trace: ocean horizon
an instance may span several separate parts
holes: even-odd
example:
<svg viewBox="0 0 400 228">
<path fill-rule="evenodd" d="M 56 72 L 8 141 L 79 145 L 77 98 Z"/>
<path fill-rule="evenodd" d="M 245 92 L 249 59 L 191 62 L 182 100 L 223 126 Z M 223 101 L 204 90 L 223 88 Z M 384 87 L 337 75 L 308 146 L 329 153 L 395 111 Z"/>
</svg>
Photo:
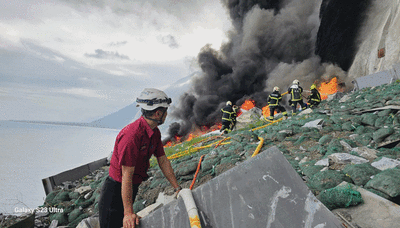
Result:
<svg viewBox="0 0 400 228">
<path fill-rule="evenodd" d="M 42 124 L 26 122 L 4 121 L 0 121 L 0 152 L 1 156 L 0 163 L 0 213 L 7 214 L 17 214 L 21 213 L 21 207 L 27 210 L 34 209 L 44 204 L 45 192 L 42 183 L 42 179 L 91 162 L 108 156 L 113 149 L 115 139 L 120 129 L 97 128 L 91 127 L 67 125 Z"/>
</svg>

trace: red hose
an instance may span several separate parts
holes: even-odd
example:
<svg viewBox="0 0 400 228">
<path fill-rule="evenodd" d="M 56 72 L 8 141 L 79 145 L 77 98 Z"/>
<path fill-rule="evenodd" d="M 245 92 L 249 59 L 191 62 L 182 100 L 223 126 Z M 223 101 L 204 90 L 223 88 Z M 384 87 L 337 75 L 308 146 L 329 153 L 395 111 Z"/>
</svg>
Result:
<svg viewBox="0 0 400 228">
<path fill-rule="evenodd" d="M 189 189 L 192 190 L 192 189 L 194 185 L 198 174 L 200 170 L 202 160 L 205 155 L 202 155 L 200 158 L 197 168 L 197 169 L 196 171 L 193 179 Z"/>
</svg>

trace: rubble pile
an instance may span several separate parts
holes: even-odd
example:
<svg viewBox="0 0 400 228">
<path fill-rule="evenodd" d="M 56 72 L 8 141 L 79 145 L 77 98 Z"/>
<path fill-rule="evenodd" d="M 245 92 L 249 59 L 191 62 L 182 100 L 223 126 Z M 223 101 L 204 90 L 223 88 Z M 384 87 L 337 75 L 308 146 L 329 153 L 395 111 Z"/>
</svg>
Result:
<svg viewBox="0 0 400 228">
<path fill-rule="evenodd" d="M 257 110 L 238 118 L 238 123 L 247 121 L 239 118 L 249 118 L 253 120 L 247 124 L 238 124 L 239 128 L 225 135 L 203 136 L 166 148 L 166 155 L 170 156 L 184 150 L 188 150 L 185 156 L 170 159 L 179 183 L 184 188 L 189 188 L 192 182 L 201 156 L 205 155 L 199 174 L 194 185 L 195 188 L 251 157 L 260 142 L 260 138 L 264 139 L 261 152 L 272 146 L 277 146 L 314 194 L 330 209 L 352 206 L 363 202 L 356 190 L 346 187 L 337 187 L 343 181 L 362 187 L 397 204 L 400 198 L 400 127 L 400 81 L 390 84 L 334 96 L 330 99 L 322 101 L 318 108 L 305 110 L 290 118 L 255 130 L 250 130 L 267 124 L 261 116 L 255 117 Z M 96 216 L 98 212 L 98 203 L 101 185 L 108 173 L 108 167 L 104 167 L 76 182 L 66 182 L 47 196 L 43 206 L 61 208 L 63 213 L 49 213 L 36 219 L 35 227 L 48 227 L 52 221 L 57 220 L 59 226 L 76 227 L 85 218 Z M 160 192 L 171 196 L 174 192 L 153 158 L 149 172 L 150 178 L 141 184 L 134 205 L 134 211 L 138 212 L 155 203 Z M 211 144 L 212 146 L 191 152 L 190 149 Z M 225 138 L 226 144 L 219 142 Z M 274 119 L 281 118 L 278 114 Z"/>
</svg>

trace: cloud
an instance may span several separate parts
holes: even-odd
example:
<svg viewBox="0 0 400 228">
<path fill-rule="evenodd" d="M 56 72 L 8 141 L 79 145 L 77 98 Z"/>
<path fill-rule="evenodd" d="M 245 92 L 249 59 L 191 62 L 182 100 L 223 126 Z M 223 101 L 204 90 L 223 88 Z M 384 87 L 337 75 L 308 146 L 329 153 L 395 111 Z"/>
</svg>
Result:
<svg viewBox="0 0 400 228">
<path fill-rule="evenodd" d="M 115 59 L 130 60 L 130 58 L 128 56 L 119 54 L 118 52 L 106 51 L 105 51 L 101 49 L 96 49 L 95 52 L 95 54 L 90 54 L 86 53 L 83 55 L 90 58 L 105 59 Z"/>
<path fill-rule="evenodd" d="M 162 44 L 166 44 L 167 45 L 171 48 L 174 49 L 179 48 L 179 45 L 176 40 L 174 36 L 170 35 L 166 35 L 168 36 L 162 36 L 160 40 Z"/>
<path fill-rule="evenodd" d="M 120 47 L 125 45 L 129 42 L 125 41 L 120 41 L 118 42 L 112 42 L 108 44 L 108 46 L 113 47 Z"/>
</svg>

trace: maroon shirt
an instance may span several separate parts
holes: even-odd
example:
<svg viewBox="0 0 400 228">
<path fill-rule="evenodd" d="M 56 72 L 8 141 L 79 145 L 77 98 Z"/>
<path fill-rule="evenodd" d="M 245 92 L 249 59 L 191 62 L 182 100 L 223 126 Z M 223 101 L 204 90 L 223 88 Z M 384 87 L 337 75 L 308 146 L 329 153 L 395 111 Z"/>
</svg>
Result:
<svg viewBox="0 0 400 228">
<path fill-rule="evenodd" d="M 139 119 L 123 128 L 117 136 L 110 164 L 109 174 L 115 181 L 122 182 L 122 166 L 126 166 L 135 167 L 133 180 L 133 184 L 139 184 L 149 176 L 146 173 L 149 167 L 149 160 L 153 154 L 157 157 L 165 155 L 164 149 L 161 140 L 161 134 L 158 128 L 151 129 L 146 121 L 142 116 Z"/>
</svg>

